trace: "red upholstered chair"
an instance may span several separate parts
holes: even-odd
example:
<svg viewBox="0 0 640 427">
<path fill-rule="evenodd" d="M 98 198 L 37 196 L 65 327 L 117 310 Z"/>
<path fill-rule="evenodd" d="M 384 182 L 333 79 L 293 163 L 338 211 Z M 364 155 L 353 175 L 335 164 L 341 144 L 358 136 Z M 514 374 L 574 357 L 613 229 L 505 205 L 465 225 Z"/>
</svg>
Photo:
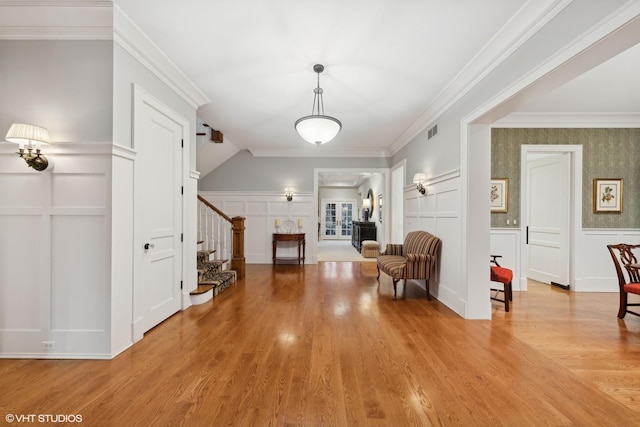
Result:
<svg viewBox="0 0 640 427">
<path fill-rule="evenodd" d="M 609 251 L 613 260 L 618 278 L 620 295 L 618 318 L 623 319 L 627 312 L 639 316 L 640 313 L 629 310 L 629 307 L 635 307 L 640 306 L 640 303 L 628 303 L 628 294 L 631 293 L 640 295 L 640 266 L 634 253 L 635 250 L 640 250 L 640 245 L 618 244 L 614 245 L 606 245 Z"/>
<path fill-rule="evenodd" d="M 509 302 L 512 301 L 512 284 L 513 274 L 512 270 L 500 266 L 497 259 L 502 257 L 498 255 L 491 255 L 491 259 L 490 274 L 490 280 L 493 282 L 498 282 L 503 284 L 503 289 L 491 288 L 490 290 L 495 293 L 491 295 L 491 299 L 496 301 L 503 302 L 505 306 L 505 311 L 509 313 Z M 499 298 L 500 293 L 503 293 L 503 299 Z"/>
</svg>

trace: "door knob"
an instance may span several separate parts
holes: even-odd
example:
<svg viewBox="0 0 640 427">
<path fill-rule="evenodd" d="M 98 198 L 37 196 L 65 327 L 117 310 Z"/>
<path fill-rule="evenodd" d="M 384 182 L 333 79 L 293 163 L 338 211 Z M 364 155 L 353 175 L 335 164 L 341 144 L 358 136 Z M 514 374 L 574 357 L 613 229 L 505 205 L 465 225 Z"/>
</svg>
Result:
<svg viewBox="0 0 640 427">
<path fill-rule="evenodd" d="M 154 244 L 146 243 L 144 245 L 144 249 L 147 250 L 152 249 L 156 246 Z"/>
</svg>

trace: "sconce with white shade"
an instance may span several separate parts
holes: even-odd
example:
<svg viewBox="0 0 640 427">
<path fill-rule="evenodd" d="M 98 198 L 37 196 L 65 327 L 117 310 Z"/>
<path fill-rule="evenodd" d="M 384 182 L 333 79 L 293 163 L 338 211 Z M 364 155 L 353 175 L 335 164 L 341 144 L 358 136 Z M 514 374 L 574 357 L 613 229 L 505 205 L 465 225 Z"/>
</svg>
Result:
<svg viewBox="0 0 640 427">
<path fill-rule="evenodd" d="M 423 196 L 426 192 L 426 188 L 422 185 L 426 182 L 426 175 L 423 173 L 416 173 L 413 178 L 413 183 L 416 184 L 416 188 L 418 192 L 420 192 Z"/>
<path fill-rule="evenodd" d="M 49 133 L 46 128 L 34 125 L 21 123 L 13 123 L 6 135 L 5 140 L 11 142 L 19 144 L 19 150 L 16 154 L 25 160 L 28 166 L 38 171 L 43 171 L 48 168 L 49 162 L 45 156 L 41 154 L 41 146 L 50 143 Z"/>
<path fill-rule="evenodd" d="M 293 197 L 293 188 L 291 187 L 285 187 L 284 192 L 287 201 L 292 201 Z"/>
</svg>

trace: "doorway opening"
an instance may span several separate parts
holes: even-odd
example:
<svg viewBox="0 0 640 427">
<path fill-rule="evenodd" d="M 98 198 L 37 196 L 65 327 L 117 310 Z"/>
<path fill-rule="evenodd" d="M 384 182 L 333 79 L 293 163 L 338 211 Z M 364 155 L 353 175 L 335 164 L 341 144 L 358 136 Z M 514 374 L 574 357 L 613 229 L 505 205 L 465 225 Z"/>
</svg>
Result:
<svg viewBox="0 0 640 427">
<path fill-rule="evenodd" d="M 535 280 L 539 282 L 558 285 L 575 290 L 575 245 L 576 227 L 581 225 L 582 187 L 582 145 L 522 145 L 521 150 L 521 251 L 521 265 L 520 290 L 527 291 L 527 279 Z"/>
</svg>

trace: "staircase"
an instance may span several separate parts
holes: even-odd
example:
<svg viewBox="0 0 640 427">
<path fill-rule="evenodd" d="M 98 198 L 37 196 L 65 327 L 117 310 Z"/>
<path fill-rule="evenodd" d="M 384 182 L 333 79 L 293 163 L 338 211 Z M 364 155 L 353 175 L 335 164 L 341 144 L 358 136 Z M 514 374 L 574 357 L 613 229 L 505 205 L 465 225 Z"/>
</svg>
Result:
<svg viewBox="0 0 640 427">
<path fill-rule="evenodd" d="M 245 270 L 244 243 L 244 217 L 231 218 L 212 205 L 198 194 L 198 246 L 197 257 L 198 283 L 197 289 L 191 292 L 191 301 L 193 305 L 205 303 L 226 290 L 239 279 L 244 278 Z"/>
</svg>

